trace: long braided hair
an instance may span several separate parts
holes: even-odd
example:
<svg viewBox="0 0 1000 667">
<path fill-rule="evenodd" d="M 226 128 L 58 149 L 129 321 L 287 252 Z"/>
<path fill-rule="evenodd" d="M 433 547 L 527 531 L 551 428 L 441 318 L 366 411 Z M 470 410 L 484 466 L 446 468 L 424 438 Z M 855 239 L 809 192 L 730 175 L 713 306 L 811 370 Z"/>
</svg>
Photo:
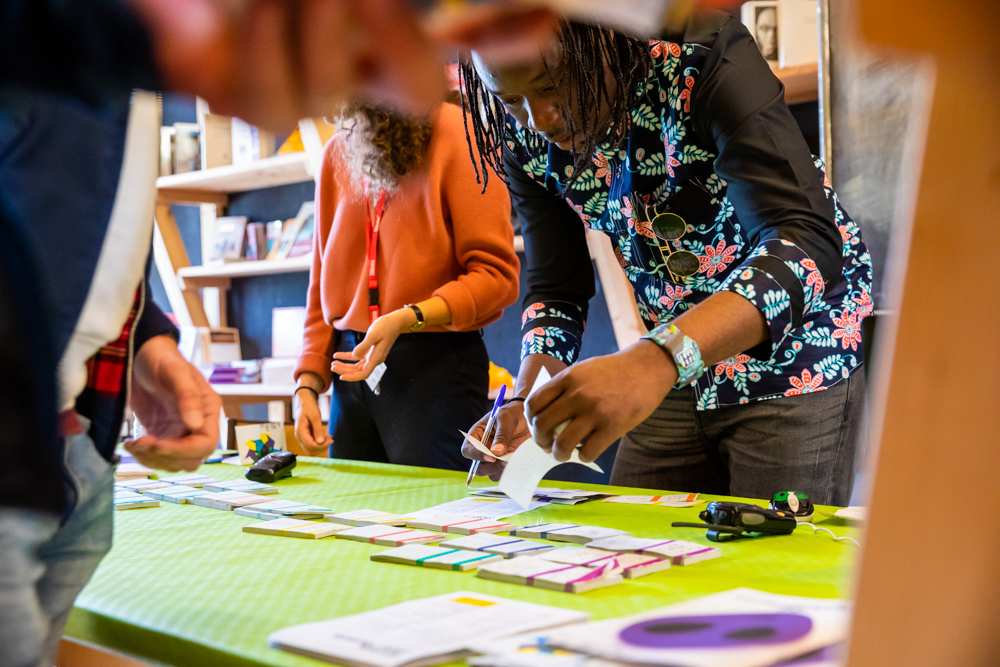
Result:
<svg viewBox="0 0 1000 667">
<path fill-rule="evenodd" d="M 560 91 L 560 112 L 569 125 L 570 134 L 582 134 L 581 145 L 574 145 L 574 168 L 564 187 L 564 194 L 589 166 L 596 147 L 606 143 L 617 149 L 627 139 L 632 109 L 637 93 L 645 91 L 652 61 L 648 43 L 602 27 L 565 21 L 558 32 L 561 63 L 543 62 L 553 86 Z M 491 169 L 503 182 L 507 180 L 502 158 L 502 149 L 507 138 L 506 113 L 502 103 L 487 91 L 469 57 L 459 61 L 459 82 L 464 92 L 462 109 L 467 110 L 465 132 L 477 177 L 485 190 Z M 547 142 L 529 130 L 526 149 L 537 155 L 547 150 Z M 599 111 L 603 100 L 610 110 L 610 118 L 600 127 Z M 606 67 L 616 85 L 609 91 Z M 472 149 L 473 139 L 479 156 L 477 161 Z M 558 78 L 552 73 L 558 69 Z"/>
</svg>

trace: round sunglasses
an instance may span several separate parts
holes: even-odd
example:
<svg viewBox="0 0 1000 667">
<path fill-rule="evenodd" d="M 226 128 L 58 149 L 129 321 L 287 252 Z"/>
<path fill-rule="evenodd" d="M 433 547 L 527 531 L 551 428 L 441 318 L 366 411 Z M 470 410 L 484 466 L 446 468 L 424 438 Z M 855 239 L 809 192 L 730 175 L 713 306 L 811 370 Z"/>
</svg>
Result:
<svg viewBox="0 0 1000 667">
<path fill-rule="evenodd" d="M 697 274 L 700 269 L 700 260 L 698 256 L 689 250 L 676 250 L 671 247 L 671 242 L 676 241 L 683 237 L 687 230 L 686 221 L 680 216 L 671 212 L 657 213 L 654 206 L 642 206 L 634 194 L 632 198 L 633 208 L 638 219 L 638 212 L 642 210 L 651 229 L 658 240 L 667 242 L 657 244 L 664 259 L 664 264 L 673 281 L 680 282 L 685 278 Z M 649 216 L 652 208 L 653 216 Z"/>
</svg>

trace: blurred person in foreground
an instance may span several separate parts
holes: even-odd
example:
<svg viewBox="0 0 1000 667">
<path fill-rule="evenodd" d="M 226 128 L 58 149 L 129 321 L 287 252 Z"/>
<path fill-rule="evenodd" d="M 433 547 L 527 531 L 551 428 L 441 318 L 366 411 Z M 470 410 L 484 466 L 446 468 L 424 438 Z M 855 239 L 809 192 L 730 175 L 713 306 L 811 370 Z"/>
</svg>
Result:
<svg viewBox="0 0 1000 667">
<path fill-rule="evenodd" d="M 452 469 L 464 468 L 459 430 L 475 420 L 488 406 L 488 356 L 480 330 L 517 299 L 519 264 L 513 245 L 509 195 L 502 183 L 494 181 L 482 193 L 465 139 L 463 111 L 458 106 L 444 102 L 427 116 L 409 117 L 370 105 L 353 105 L 340 116 L 344 128 L 327 145 L 317 188 L 313 265 L 310 280 L 303 351 L 296 370 L 300 407 L 296 430 L 299 440 L 309 448 L 329 448 L 333 457 Z M 318 397 L 333 382 L 328 436 L 321 423 Z M 387 366 L 374 391 L 365 381 L 383 361 Z"/>
</svg>

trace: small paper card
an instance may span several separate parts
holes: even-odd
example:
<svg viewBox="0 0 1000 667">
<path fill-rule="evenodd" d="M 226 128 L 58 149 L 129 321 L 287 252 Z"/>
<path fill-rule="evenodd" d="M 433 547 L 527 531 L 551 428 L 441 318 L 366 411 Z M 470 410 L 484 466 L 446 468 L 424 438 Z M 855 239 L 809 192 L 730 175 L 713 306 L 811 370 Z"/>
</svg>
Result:
<svg viewBox="0 0 1000 667">
<path fill-rule="evenodd" d="M 653 556 L 630 553 L 620 554 L 587 547 L 575 547 L 569 546 L 560 548 L 540 554 L 539 558 L 555 562 L 588 567 L 606 567 L 627 578 L 633 578 L 670 568 L 671 563 L 670 559 L 663 559 Z"/>
<path fill-rule="evenodd" d="M 258 495 L 278 494 L 278 489 L 273 486 L 244 479 L 242 480 L 219 481 L 207 483 L 202 487 L 207 491 L 213 492 L 234 491 L 241 491 L 247 493 L 252 493 Z"/>
<path fill-rule="evenodd" d="M 153 499 L 180 504 L 190 503 L 192 498 L 200 496 L 207 495 L 209 492 L 197 488 L 181 485 L 168 485 L 167 487 L 152 489 L 144 489 L 143 494 Z"/>
<path fill-rule="evenodd" d="M 326 515 L 325 520 L 331 522 L 354 526 L 370 526 L 374 525 L 403 526 L 415 517 L 398 515 L 380 511 L 365 509 L 348 512 Z"/>
<path fill-rule="evenodd" d="M 622 577 L 604 570 L 556 563 L 536 557 L 526 556 L 485 565 L 478 569 L 477 576 L 482 578 L 572 593 L 579 593 L 598 588 L 622 583 Z"/>
<path fill-rule="evenodd" d="M 156 500 L 131 491 L 116 491 L 113 495 L 113 504 L 115 510 L 121 510 L 134 509 L 148 507 L 159 507 L 160 503 Z"/>
<path fill-rule="evenodd" d="M 282 423 L 262 423 L 235 426 L 235 434 L 241 465 L 252 465 L 272 451 L 286 451 L 285 429 Z"/>
<path fill-rule="evenodd" d="M 119 463 L 115 469 L 115 475 L 116 479 L 125 479 L 143 477 L 147 477 L 154 473 L 153 469 L 138 463 Z"/>
<path fill-rule="evenodd" d="M 566 524 L 557 524 L 549 523 L 523 527 L 510 531 L 510 535 L 521 537 L 532 537 L 557 541 L 571 542 L 584 544 L 592 541 L 620 535 L 627 535 L 626 531 L 616 529 L 592 526 L 581 526 Z"/>
<path fill-rule="evenodd" d="M 375 393 L 381 379 L 387 370 L 386 364 L 383 362 L 374 368 L 371 373 L 365 381 L 371 391 Z"/>
<path fill-rule="evenodd" d="M 242 532 L 288 537 L 296 537 L 310 539 L 319 539 L 333 535 L 347 528 L 346 527 L 322 522 L 305 521 L 300 519 L 280 518 L 242 527 Z"/>
<path fill-rule="evenodd" d="M 502 556 L 478 553 L 466 550 L 445 548 L 421 544 L 411 544 L 374 554 L 369 558 L 373 561 L 380 562 L 387 562 L 458 571 L 464 571 L 475 568 L 487 563 L 502 561 Z"/>
<path fill-rule="evenodd" d="M 490 534 L 478 534 L 452 539 L 440 543 L 441 547 L 457 548 L 496 554 L 509 558 L 525 555 L 535 555 L 555 549 L 556 547 L 528 540 Z"/>
<path fill-rule="evenodd" d="M 286 516 L 266 511 L 259 511 L 255 509 L 256 505 L 251 505 L 246 507 L 239 507 L 234 509 L 234 514 L 264 521 L 275 519 L 286 518 Z"/>
<path fill-rule="evenodd" d="M 267 502 L 266 498 L 253 494 L 245 493 L 237 491 L 229 491 L 218 493 L 209 493 L 191 498 L 189 501 L 196 505 L 229 511 L 237 507 L 264 502 Z"/>
<path fill-rule="evenodd" d="M 136 478 L 115 482 L 114 485 L 114 490 L 126 490 L 138 492 L 148 489 L 154 489 L 172 486 L 163 480 L 154 480 L 146 478 Z"/>
<path fill-rule="evenodd" d="M 465 535 L 470 535 L 480 533 L 490 533 L 505 532 L 517 527 L 511 523 L 486 519 L 469 519 L 462 516 L 450 516 L 445 515 L 424 519 L 419 519 L 408 521 L 407 526 L 415 528 Z"/>
<path fill-rule="evenodd" d="M 288 516 L 305 519 L 314 518 L 319 519 L 332 512 L 329 508 L 288 500 L 273 500 L 253 506 L 256 510 L 269 512 L 284 516 Z"/>
<path fill-rule="evenodd" d="M 428 531 L 388 526 L 372 525 L 368 526 L 347 529 L 337 534 L 338 538 L 367 542 L 384 546 L 402 546 L 408 544 L 420 544 L 440 541 L 445 536 Z"/>
<path fill-rule="evenodd" d="M 209 476 L 194 473 L 192 474 L 187 474 L 174 476 L 163 478 L 163 480 L 172 484 L 198 488 L 202 487 L 207 483 L 217 482 L 218 480 Z"/>
<path fill-rule="evenodd" d="M 694 506 L 707 501 L 698 500 L 698 493 L 691 494 L 681 494 L 650 496 L 640 496 L 632 495 L 614 496 L 603 499 L 603 502 L 610 503 L 616 503 L 650 505 L 655 505 L 681 508 Z"/>
<path fill-rule="evenodd" d="M 601 549 L 610 551 L 651 555 L 671 560 L 674 565 L 688 565 L 721 556 L 721 549 L 717 547 L 711 547 L 697 543 L 678 540 L 666 540 L 651 538 L 638 538 L 624 535 L 592 541 L 588 546 L 597 549 Z"/>
</svg>

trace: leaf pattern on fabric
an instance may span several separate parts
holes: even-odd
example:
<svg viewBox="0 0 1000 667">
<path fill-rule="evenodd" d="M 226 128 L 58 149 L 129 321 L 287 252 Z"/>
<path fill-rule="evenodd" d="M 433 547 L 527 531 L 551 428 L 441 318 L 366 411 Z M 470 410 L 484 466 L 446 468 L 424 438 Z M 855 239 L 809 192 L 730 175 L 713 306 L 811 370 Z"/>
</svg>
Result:
<svg viewBox="0 0 1000 667">
<path fill-rule="evenodd" d="M 870 257 L 857 224 L 847 214 L 825 175 L 823 163 L 817 158 L 813 162 L 824 183 L 825 195 L 832 205 L 843 246 L 842 278 L 827 286 L 813 261 L 790 241 L 775 238 L 752 245 L 743 235 L 738 213 L 726 195 L 728 183 L 715 172 L 716 146 L 701 144 L 693 130 L 690 99 L 709 49 L 696 44 L 677 44 L 654 40 L 649 45 L 653 61 L 647 85 L 636 90 L 628 139 L 620 150 L 600 145 L 592 157 L 592 167 L 585 171 L 565 196 L 584 225 L 609 235 L 616 258 L 632 286 L 640 315 L 649 328 L 668 322 L 718 291 L 732 291 L 754 304 L 766 318 L 771 336 L 770 357 L 760 359 L 744 353 L 716 365 L 695 384 L 697 410 L 704 410 L 826 389 L 843 379 L 864 362 L 860 328 L 862 320 L 873 312 Z M 690 251 L 699 257 L 699 273 L 675 282 L 665 269 L 666 247 L 657 239 L 643 211 L 633 211 L 632 196 L 643 202 L 641 207 L 662 203 L 694 180 L 711 194 L 711 210 L 697 221 L 689 221 L 686 235 L 671 247 Z M 564 302 L 535 303 L 525 309 L 522 354 L 547 353 L 570 364 L 578 358 L 585 321 Z M 527 130 L 508 117 L 508 144 L 528 176 L 557 196 L 573 170 L 573 156 L 553 146 L 537 155 L 527 148 Z M 800 321 L 793 325 L 791 299 L 782 286 L 753 259 L 770 256 L 782 262 L 801 282 L 804 306 Z"/>
</svg>

